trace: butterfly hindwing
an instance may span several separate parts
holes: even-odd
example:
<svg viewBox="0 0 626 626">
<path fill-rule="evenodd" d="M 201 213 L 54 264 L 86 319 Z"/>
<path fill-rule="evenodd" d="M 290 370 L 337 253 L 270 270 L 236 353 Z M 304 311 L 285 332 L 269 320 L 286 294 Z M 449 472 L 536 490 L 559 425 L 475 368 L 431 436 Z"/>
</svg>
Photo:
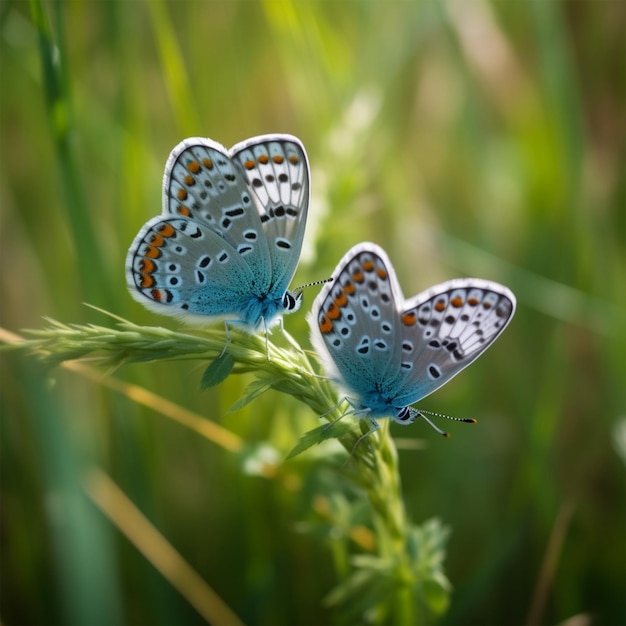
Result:
<svg viewBox="0 0 626 626">
<path fill-rule="evenodd" d="M 312 336 L 321 338 L 324 352 L 329 356 L 333 367 L 339 372 L 338 378 L 350 388 L 372 386 L 389 379 L 396 366 L 399 355 L 400 329 L 394 322 L 397 299 L 402 297 L 394 275 L 388 272 L 386 254 L 356 245 L 339 263 L 333 275 L 333 281 L 326 285 L 316 300 L 314 310 L 318 331 Z"/>
<path fill-rule="evenodd" d="M 250 269 L 232 245 L 211 228 L 187 217 L 155 217 L 142 228 L 133 245 L 134 253 L 128 257 L 127 275 L 134 287 L 130 292 L 137 300 L 156 312 L 169 315 L 192 316 L 219 316 L 234 315 L 249 296 L 245 289 L 236 287 L 249 285 L 252 280 Z"/>
</svg>

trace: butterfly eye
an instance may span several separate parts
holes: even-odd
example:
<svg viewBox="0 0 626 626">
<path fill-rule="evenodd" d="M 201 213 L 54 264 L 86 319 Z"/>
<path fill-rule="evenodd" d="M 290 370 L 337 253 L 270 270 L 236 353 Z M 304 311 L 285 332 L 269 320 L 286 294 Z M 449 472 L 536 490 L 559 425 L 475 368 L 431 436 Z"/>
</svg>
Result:
<svg viewBox="0 0 626 626">
<path fill-rule="evenodd" d="M 300 308 L 302 301 L 302 293 L 298 292 L 295 296 L 292 292 L 286 292 L 283 298 L 283 306 L 287 312 L 292 312 Z"/>
<path fill-rule="evenodd" d="M 417 416 L 417 411 L 411 407 L 405 406 L 397 410 L 397 414 L 395 418 L 399 423 L 409 424 L 414 422 Z"/>
</svg>

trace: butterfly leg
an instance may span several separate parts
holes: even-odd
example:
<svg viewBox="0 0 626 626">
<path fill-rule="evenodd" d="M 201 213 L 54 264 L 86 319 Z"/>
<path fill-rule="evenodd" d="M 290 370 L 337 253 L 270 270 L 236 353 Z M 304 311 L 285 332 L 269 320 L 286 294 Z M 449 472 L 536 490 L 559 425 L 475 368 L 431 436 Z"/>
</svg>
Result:
<svg viewBox="0 0 626 626">
<path fill-rule="evenodd" d="M 231 341 L 231 338 L 228 325 L 229 324 L 229 320 L 225 320 L 224 323 L 225 332 L 226 338 L 226 342 L 218 358 L 218 359 L 222 358 L 225 353 L 227 348 Z"/>
<path fill-rule="evenodd" d="M 236 326 L 240 328 L 246 328 L 241 321 L 237 319 L 233 319 L 229 320 L 224 320 L 224 325 L 226 338 L 226 342 L 218 358 L 222 357 L 226 351 L 226 350 L 232 339 L 230 332 L 229 325 Z M 263 319 L 263 324 L 265 328 L 265 340 L 267 360 L 270 361 L 269 345 L 268 336 L 267 338 L 268 331 L 265 325 L 265 321 Z"/>
<path fill-rule="evenodd" d="M 282 317 L 279 320 L 280 330 L 283 335 L 287 340 L 289 344 L 299 352 L 303 353 L 304 351 L 300 345 L 296 341 L 284 328 L 284 325 Z"/>
<path fill-rule="evenodd" d="M 263 323 L 265 339 L 266 352 L 267 362 L 271 361 L 270 355 L 269 344 L 269 338 L 268 336 L 270 331 L 269 331 L 265 318 L 261 318 Z M 282 323 L 282 318 L 281 320 L 281 325 Z"/>
<path fill-rule="evenodd" d="M 345 402 L 350 402 L 345 396 L 335 405 L 319 416 L 320 420 L 324 418 L 336 410 Z M 351 412 L 347 408 L 339 417 L 333 420 L 329 421 L 329 423 L 325 425 L 325 429 L 329 428 L 337 422 L 341 420 L 345 415 Z"/>
<path fill-rule="evenodd" d="M 367 419 L 368 417 L 370 427 L 368 431 L 360 436 L 358 438 L 353 446 L 347 461 L 351 459 L 361 442 L 370 436 L 380 428 L 380 424 L 373 418 L 369 414 L 369 409 L 362 409 L 364 410 L 354 412 L 354 416 L 355 415 L 359 416 L 367 414 Z"/>
</svg>

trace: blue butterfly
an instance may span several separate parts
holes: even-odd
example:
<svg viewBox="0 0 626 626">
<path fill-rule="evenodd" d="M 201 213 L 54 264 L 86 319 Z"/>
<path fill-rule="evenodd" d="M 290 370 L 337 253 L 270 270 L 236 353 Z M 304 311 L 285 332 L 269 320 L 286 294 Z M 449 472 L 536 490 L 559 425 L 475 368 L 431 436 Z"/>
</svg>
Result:
<svg viewBox="0 0 626 626">
<path fill-rule="evenodd" d="M 477 358 L 494 342 L 511 320 L 517 301 L 509 289 L 491 281 L 469 278 L 452 280 L 433 287 L 421 294 L 405 300 L 390 262 L 384 250 L 372 243 L 361 243 L 352 248 L 341 260 L 332 275 L 333 281 L 325 285 L 315 300 L 308 318 L 312 341 L 329 375 L 345 393 L 345 398 L 353 408 L 348 412 L 371 419 L 374 429 L 379 428 L 375 418 L 389 417 L 402 424 L 412 423 L 418 416 L 428 420 L 423 413 L 410 405 L 423 398 L 442 386 Z"/>
<path fill-rule="evenodd" d="M 300 257 L 309 203 L 309 167 L 306 153 L 299 139 L 289 135 L 275 134 L 255 137 L 239 143 L 229 150 L 211 139 L 189 138 L 178 144 L 171 153 L 165 166 L 162 215 L 149 220 L 141 229 L 130 247 L 126 262 L 127 283 L 132 297 L 153 311 L 197 323 L 206 323 L 210 317 L 239 322 L 249 332 L 270 328 L 284 314 L 297 310 L 301 304 L 301 292 L 289 292 L 287 288 L 293 277 Z"/>
</svg>

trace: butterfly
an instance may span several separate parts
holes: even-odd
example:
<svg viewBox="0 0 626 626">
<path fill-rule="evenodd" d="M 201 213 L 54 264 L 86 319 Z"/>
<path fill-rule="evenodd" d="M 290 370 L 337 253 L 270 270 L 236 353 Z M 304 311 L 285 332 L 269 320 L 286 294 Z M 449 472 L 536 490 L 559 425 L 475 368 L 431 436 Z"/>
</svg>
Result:
<svg viewBox="0 0 626 626">
<path fill-rule="evenodd" d="M 403 296 L 394 270 L 384 250 L 372 243 L 361 243 L 349 250 L 341 260 L 332 275 L 333 282 L 326 284 L 316 298 L 307 318 L 311 329 L 311 339 L 329 376 L 339 385 L 352 409 L 348 412 L 370 419 L 374 428 L 378 428 L 377 418 L 389 417 L 402 424 L 412 423 L 418 416 L 428 420 L 420 410 L 410 406 L 442 386 L 481 355 L 497 338 L 509 323 L 515 311 L 516 299 L 509 289 L 494 282 L 472 278 L 455 279 L 435 286 L 407 300 Z"/>
<path fill-rule="evenodd" d="M 271 327 L 284 314 L 297 310 L 301 304 L 301 292 L 287 291 L 300 258 L 309 202 L 309 165 L 304 147 L 297 138 L 282 133 L 249 138 L 229 149 L 210 139 L 186 138 L 172 150 L 164 169 L 162 214 L 149 220 L 140 230 L 130 247 L 126 261 L 126 279 L 131 295 L 139 302 L 155 312 L 180 318 L 188 322 L 205 323 L 211 318 L 219 318 L 238 323 L 249 332 Z"/>
</svg>

